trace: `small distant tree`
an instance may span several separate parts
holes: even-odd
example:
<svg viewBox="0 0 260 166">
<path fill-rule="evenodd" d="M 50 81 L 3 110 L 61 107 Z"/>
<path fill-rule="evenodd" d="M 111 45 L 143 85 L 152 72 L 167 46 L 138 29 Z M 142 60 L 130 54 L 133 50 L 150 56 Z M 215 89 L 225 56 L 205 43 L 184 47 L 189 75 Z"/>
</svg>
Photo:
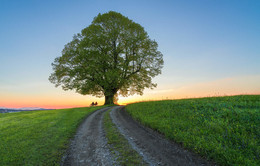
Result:
<svg viewBox="0 0 260 166">
<path fill-rule="evenodd" d="M 56 87 L 60 86 L 65 90 L 76 90 L 76 92 L 85 95 L 90 94 L 99 97 L 105 96 L 105 104 L 113 104 L 117 99 L 117 95 L 127 96 L 135 94 L 142 95 L 145 88 L 152 88 L 156 87 L 156 84 L 152 83 L 152 78 L 161 73 L 161 70 L 163 66 L 163 54 L 158 50 L 158 45 L 156 41 L 150 39 L 147 33 L 142 26 L 136 23 L 119 13 L 112 11 L 96 16 L 90 25 L 74 36 L 72 41 L 67 44 L 63 50 L 61 57 L 57 57 L 52 65 L 54 71 L 49 78 L 50 82 L 55 84 Z"/>
</svg>

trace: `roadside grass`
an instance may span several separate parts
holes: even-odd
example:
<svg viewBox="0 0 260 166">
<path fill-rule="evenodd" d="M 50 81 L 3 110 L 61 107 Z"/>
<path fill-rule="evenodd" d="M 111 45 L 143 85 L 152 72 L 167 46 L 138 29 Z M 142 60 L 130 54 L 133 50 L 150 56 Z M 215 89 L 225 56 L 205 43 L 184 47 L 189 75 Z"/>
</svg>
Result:
<svg viewBox="0 0 260 166">
<path fill-rule="evenodd" d="M 83 119 L 89 114 L 94 111 L 103 107 L 77 108 L 56 110 L 44 111 L 28 111 L 24 112 L 12 113 L 0 114 L 0 166 L 11 165 L 59 165 L 61 158 L 68 147 L 69 141 L 74 135 L 78 126 Z"/>
<path fill-rule="evenodd" d="M 109 114 L 110 111 L 107 111 L 104 116 L 104 127 L 109 146 L 110 150 L 115 157 L 117 161 L 118 161 L 120 165 L 146 165 L 142 159 L 136 151 L 132 149 L 131 144 L 130 146 L 128 142 L 124 137 L 121 133 L 120 133 L 115 125 L 112 121 Z"/>
<path fill-rule="evenodd" d="M 139 121 L 146 126 L 152 128 L 165 135 L 169 139 L 173 140 L 181 144 L 185 147 L 210 159 L 221 165 L 260 165 L 260 95 L 240 95 L 242 96 L 221 97 L 217 97 L 194 99 L 170 100 L 138 103 L 127 105 L 126 108 L 127 112 L 135 119 Z"/>
</svg>

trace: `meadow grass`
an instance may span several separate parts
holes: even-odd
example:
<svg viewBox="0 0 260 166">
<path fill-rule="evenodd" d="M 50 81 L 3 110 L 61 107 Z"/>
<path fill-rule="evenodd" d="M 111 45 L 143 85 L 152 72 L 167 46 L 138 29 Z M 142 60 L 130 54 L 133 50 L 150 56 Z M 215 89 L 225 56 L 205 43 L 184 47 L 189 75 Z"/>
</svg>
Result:
<svg viewBox="0 0 260 166">
<path fill-rule="evenodd" d="M 131 104 L 126 106 L 127 111 L 132 117 L 145 125 L 158 131 L 163 134 L 169 139 L 173 140 L 181 144 L 185 147 L 210 159 L 221 165 L 260 165 L 260 95 L 245 95 L 241 96 L 219 97 L 192 99 L 172 100 L 147 102 Z"/>
<path fill-rule="evenodd" d="M 87 115 L 102 107 L 90 107 L 88 108 L 77 108 L 56 110 L 44 111 L 28 111 L 24 112 L 12 113 L 0 114 L 0 166 L 9 165 L 59 165 L 60 160 L 67 148 L 70 140 L 74 135 L 79 124 Z"/>
<path fill-rule="evenodd" d="M 104 127 L 106 135 L 107 140 L 109 145 L 110 151 L 114 154 L 115 158 L 120 165 L 147 165 L 142 159 L 140 155 L 135 151 L 124 137 L 118 130 L 114 123 L 113 123 L 109 114 L 110 110 L 105 113 L 104 120 Z"/>
</svg>

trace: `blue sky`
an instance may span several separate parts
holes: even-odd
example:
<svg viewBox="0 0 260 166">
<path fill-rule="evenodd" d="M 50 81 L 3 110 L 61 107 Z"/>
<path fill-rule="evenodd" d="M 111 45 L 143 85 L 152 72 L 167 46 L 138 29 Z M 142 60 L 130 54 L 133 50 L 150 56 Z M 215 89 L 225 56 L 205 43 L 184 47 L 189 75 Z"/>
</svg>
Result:
<svg viewBox="0 0 260 166">
<path fill-rule="evenodd" d="M 155 0 L 151 1 L 145 0 L 120 1 L 114 0 L 107 1 L 81 0 L 68 1 L 48 0 L 26 0 L 22 1 L 14 0 L 0 0 L 0 102 L 0 106 L 39 106 L 43 101 L 47 102 L 49 97 L 55 103 L 41 106 L 57 106 L 69 100 L 73 101 L 70 106 L 81 106 L 93 100 L 103 101 L 90 96 L 83 96 L 69 92 L 63 92 L 60 88 L 56 88 L 47 80 L 52 71 L 51 64 L 56 56 L 60 56 L 64 45 L 72 40 L 72 36 L 90 24 L 94 17 L 99 13 L 104 13 L 111 10 L 119 12 L 143 26 L 151 38 L 156 40 L 159 45 L 159 50 L 163 53 L 165 64 L 161 75 L 153 80 L 158 83 L 158 88 L 153 91 L 147 90 L 144 96 L 133 96 L 128 99 L 146 100 L 151 92 L 155 99 L 160 91 L 160 97 L 193 97 L 211 95 L 216 93 L 225 94 L 260 93 L 260 0 L 207 0 L 173 1 Z M 193 93 L 187 93 L 188 89 L 202 89 Z M 205 84 L 209 85 L 208 89 L 203 89 Z M 171 94 L 165 92 L 170 89 Z M 241 85 L 235 89 L 237 84 Z M 127 99 L 122 97 L 122 101 Z M 20 101 L 21 97 L 25 100 Z"/>
</svg>

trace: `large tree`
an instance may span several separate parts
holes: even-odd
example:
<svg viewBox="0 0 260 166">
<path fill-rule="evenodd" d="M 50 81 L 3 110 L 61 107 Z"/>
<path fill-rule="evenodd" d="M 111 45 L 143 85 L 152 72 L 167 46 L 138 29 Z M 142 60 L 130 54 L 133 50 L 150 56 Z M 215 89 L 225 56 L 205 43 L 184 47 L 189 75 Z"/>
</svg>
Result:
<svg viewBox="0 0 260 166">
<path fill-rule="evenodd" d="M 61 86 L 65 90 L 76 90 L 76 92 L 85 95 L 90 94 L 99 97 L 105 96 L 105 104 L 113 104 L 117 95 L 128 96 L 136 93 L 142 95 L 145 88 L 152 88 L 156 87 L 156 84 L 152 83 L 152 78 L 161 73 L 161 70 L 163 66 L 163 54 L 158 50 L 158 45 L 156 41 L 150 39 L 147 33 L 141 25 L 136 23 L 119 13 L 112 11 L 96 16 L 90 25 L 74 36 L 72 41 L 65 45 L 61 57 L 57 57 L 52 65 L 54 71 L 48 79 L 57 86 Z"/>
</svg>

